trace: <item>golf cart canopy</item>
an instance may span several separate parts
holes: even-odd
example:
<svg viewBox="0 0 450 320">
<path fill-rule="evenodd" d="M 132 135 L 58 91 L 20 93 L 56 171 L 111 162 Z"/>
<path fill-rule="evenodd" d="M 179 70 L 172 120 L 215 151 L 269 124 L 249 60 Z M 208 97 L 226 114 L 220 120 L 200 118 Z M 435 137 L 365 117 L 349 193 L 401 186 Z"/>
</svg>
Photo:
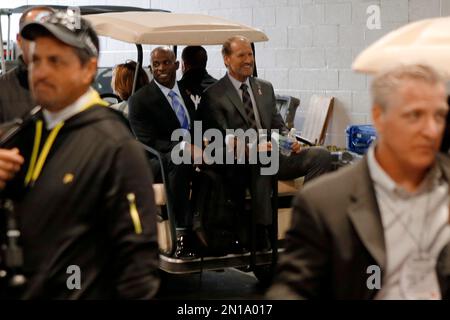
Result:
<svg viewBox="0 0 450 320">
<path fill-rule="evenodd" d="M 158 45 L 162 44 L 169 45 L 217 45 L 221 44 L 230 37 L 236 35 L 241 35 L 247 37 L 252 42 L 268 41 L 268 37 L 261 31 L 257 29 L 221 18 L 206 15 L 196 14 L 185 14 L 161 12 L 112 12 L 108 13 L 87 15 L 83 16 L 91 22 L 94 28 L 99 35 L 109 37 L 113 39 L 135 44 L 139 44 Z"/>
<path fill-rule="evenodd" d="M 168 12 L 170 11 L 159 9 L 151 9 L 127 6 L 112 6 L 104 5 L 96 6 L 98 5 L 82 6 L 69 6 L 55 5 L 39 4 L 45 6 L 50 7 L 56 10 L 66 10 L 70 8 L 79 10 L 81 15 L 88 15 L 109 13 L 118 12 Z M 26 5 L 13 8 L 0 8 L 0 16 L 7 16 L 8 21 L 7 24 L 7 33 L 6 56 L 9 57 L 11 48 L 10 49 L 11 30 L 10 26 L 11 20 L 11 16 L 14 14 L 21 14 L 31 7 L 35 7 L 37 5 Z M 0 53 L 2 53 L 0 56 L 1 65 L 0 67 L 1 73 L 7 72 L 6 67 L 5 58 L 3 52 L 4 52 L 2 32 L 2 22 L 0 18 Z"/>
<path fill-rule="evenodd" d="M 268 37 L 260 30 L 238 23 L 221 18 L 206 15 L 196 14 L 184 14 L 164 12 L 152 12 L 128 11 L 126 12 L 114 12 L 98 14 L 92 14 L 84 15 L 85 19 L 89 20 L 99 36 L 102 36 L 136 45 L 137 49 L 137 67 L 142 66 L 143 56 L 143 52 L 142 45 L 173 45 L 176 55 L 178 45 L 221 45 L 229 38 L 236 35 L 241 35 L 247 37 L 252 43 L 252 49 L 255 50 L 254 46 L 254 42 L 268 41 Z M 137 76 L 136 72 L 132 92 L 135 91 Z M 257 76 L 257 69 L 255 63 L 254 76 Z"/>
</svg>

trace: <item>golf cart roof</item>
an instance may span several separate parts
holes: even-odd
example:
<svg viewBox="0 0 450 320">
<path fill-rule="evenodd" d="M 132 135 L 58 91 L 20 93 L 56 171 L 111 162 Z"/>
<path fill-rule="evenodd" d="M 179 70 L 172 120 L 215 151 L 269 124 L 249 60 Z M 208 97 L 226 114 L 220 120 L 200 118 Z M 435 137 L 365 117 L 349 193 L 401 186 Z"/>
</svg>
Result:
<svg viewBox="0 0 450 320">
<path fill-rule="evenodd" d="M 159 44 L 172 45 L 217 45 L 221 44 L 230 37 L 236 35 L 241 35 L 247 37 L 252 42 L 268 41 L 268 37 L 261 31 L 257 29 L 221 18 L 199 14 L 184 14 L 164 12 L 152 12 L 132 11 L 130 12 L 115 12 L 99 14 L 85 15 L 84 17 L 91 22 L 94 28 L 99 35 L 130 43 L 138 44 L 161 45 Z"/>
</svg>

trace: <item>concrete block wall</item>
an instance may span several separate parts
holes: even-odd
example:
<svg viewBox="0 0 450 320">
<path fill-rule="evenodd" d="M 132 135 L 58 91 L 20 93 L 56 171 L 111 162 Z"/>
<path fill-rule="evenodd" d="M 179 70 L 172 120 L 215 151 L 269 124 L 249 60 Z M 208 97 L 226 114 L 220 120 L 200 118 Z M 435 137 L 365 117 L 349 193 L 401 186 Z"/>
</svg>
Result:
<svg viewBox="0 0 450 320">
<path fill-rule="evenodd" d="M 256 58 L 259 76 L 272 82 L 277 93 L 291 95 L 301 99 L 301 105 L 297 112 L 295 124 L 300 130 L 304 121 L 310 97 L 314 94 L 331 95 L 335 97 L 334 111 L 327 134 L 326 145 L 346 146 L 345 128 L 351 124 L 364 124 L 371 123 L 369 89 L 371 80 L 369 76 L 354 73 L 351 69 L 351 63 L 362 50 L 385 34 L 409 22 L 426 18 L 450 15 L 450 0 L 239 0 L 151 0 L 152 7 L 166 9 L 177 12 L 205 13 L 231 19 L 263 30 L 269 37 L 269 42 L 256 44 Z M 221 77 L 225 71 L 220 54 L 220 46 L 208 48 L 209 57 L 208 68 L 214 76 Z M 380 29 L 370 30 L 367 26 L 368 17 L 367 8 L 375 4 L 380 10 Z"/>
<path fill-rule="evenodd" d="M 334 111 L 327 135 L 326 144 L 345 146 L 345 128 L 350 124 L 363 124 L 371 122 L 369 89 L 371 80 L 369 76 L 358 74 L 351 71 L 351 63 L 362 50 L 388 32 L 409 22 L 425 18 L 450 15 L 450 0 L 128 0 L 125 5 L 165 9 L 175 12 L 204 13 L 226 18 L 262 29 L 270 37 L 268 42 L 256 44 L 256 58 L 259 76 L 273 83 L 277 93 L 291 95 L 301 99 L 301 104 L 296 117 L 296 126 L 301 130 L 310 97 L 314 94 L 331 95 L 335 97 Z M 100 65 L 110 66 L 135 57 L 135 47 L 116 41 L 101 39 L 102 51 Z M 2 6 L 14 7 L 25 4 L 47 3 L 52 4 L 79 5 L 97 4 L 124 5 L 123 0 L 90 0 L 56 1 L 29 0 L 27 1 L 11 1 Z M 209 55 L 208 68 L 211 74 L 220 78 L 225 72 L 219 46 L 207 46 Z M 367 26 L 367 8 L 374 4 L 380 9 L 381 29 L 370 30 Z M 144 47 L 144 65 L 148 64 L 150 47 Z M 18 24 L 18 19 L 12 22 L 12 27 Z"/>
<path fill-rule="evenodd" d="M 259 76 L 272 82 L 278 93 L 295 96 L 301 98 L 301 105 L 297 113 L 296 126 L 301 129 L 311 94 L 333 95 L 335 99 L 334 111 L 328 130 L 326 144 L 345 146 L 345 128 L 350 124 L 365 124 L 371 122 L 370 111 L 370 76 L 354 73 L 351 69 L 351 63 L 362 50 L 388 32 L 410 22 L 425 18 L 450 15 L 450 0 L 272 0 L 222 0 L 151 0 L 151 6 L 179 12 L 205 13 L 230 19 L 262 29 L 268 35 L 270 40 L 256 45 L 256 58 Z M 210 60 L 207 66 L 212 74 L 219 78 L 225 72 L 220 54 L 220 48 L 208 48 Z M 369 16 L 366 12 L 370 4 L 380 7 L 381 29 L 368 30 L 367 21 Z"/>
</svg>

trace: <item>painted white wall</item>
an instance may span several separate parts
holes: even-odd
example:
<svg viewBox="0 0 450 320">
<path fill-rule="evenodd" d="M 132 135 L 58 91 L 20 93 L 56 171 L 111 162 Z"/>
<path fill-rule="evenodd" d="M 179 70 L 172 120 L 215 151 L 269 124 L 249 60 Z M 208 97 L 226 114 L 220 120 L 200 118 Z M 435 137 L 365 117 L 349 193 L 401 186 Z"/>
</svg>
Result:
<svg viewBox="0 0 450 320">
<path fill-rule="evenodd" d="M 296 127 L 301 128 L 311 94 L 331 95 L 336 97 L 332 119 L 328 131 L 326 143 L 345 147 L 346 141 L 345 129 L 350 124 L 365 124 L 371 122 L 370 111 L 370 77 L 352 72 L 351 64 L 354 59 L 363 49 L 388 32 L 409 22 L 425 18 L 450 15 L 450 0 L 151 0 L 151 6 L 179 12 L 205 13 L 230 19 L 262 29 L 271 38 L 268 42 L 256 45 L 256 58 L 260 77 L 272 82 L 278 93 L 291 95 L 301 99 L 301 104 L 296 117 Z M 210 61 L 208 67 L 212 74 L 219 77 L 224 73 L 223 65 L 219 48 L 208 48 Z M 367 20 L 369 16 L 366 11 L 371 4 L 380 7 L 381 22 L 380 29 L 372 30 L 367 29 Z"/>
<path fill-rule="evenodd" d="M 256 44 L 256 58 L 260 77 L 272 82 L 277 93 L 291 95 L 301 99 L 301 104 L 296 117 L 296 124 L 300 129 L 311 94 L 333 95 L 336 99 L 331 124 L 328 130 L 326 144 L 345 146 L 345 128 L 350 124 L 363 124 L 370 123 L 370 99 L 369 95 L 370 77 L 351 72 L 351 63 L 359 52 L 381 36 L 406 23 L 424 18 L 450 15 L 450 0 L 128 0 L 125 5 L 165 9 L 178 12 L 203 13 L 223 17 L 262 29 L 270 38 L 269 42 Z M 110 66 L 122 62 L 129 58 L 135 58 L 135 47 L 117 41 L 101 39 L 102 54 L 100 58 L 100 66 Z M 0 0 L 0 7 L 14 7 L 26 4 L 37 4 L 42 3 L 72 5 L 104 4 L 113 5 L 124 5 L 123 0 L 45 1 L 41 0 L 15 1 Z M 220 53 L 220 46 L 211 46 L 207 48 L 209 56 L 208 67 L 211 74 L 220 78 L 225 71 Z M 366 9 L 371 5 L 380 7 L 381 19 L 380 29 L 368 30 Z M 144 49 L 144 65 L 148 65 L 150 46 Z M 17 33 L 18 17 L 13 17 L 12 22 L 13 34 Z"/>
</svg>

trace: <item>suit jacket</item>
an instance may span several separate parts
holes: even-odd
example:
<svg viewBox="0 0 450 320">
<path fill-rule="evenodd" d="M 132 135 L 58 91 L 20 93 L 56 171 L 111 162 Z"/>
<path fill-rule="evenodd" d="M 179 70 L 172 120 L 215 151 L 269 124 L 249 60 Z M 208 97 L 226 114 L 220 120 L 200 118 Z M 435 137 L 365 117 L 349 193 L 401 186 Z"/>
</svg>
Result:
<svg viewBox="0 0 450 320">
<path fill-rule="evenodd" d="M 276 279 L 266 295 L 270 298 L 279 299 L 373 299 L 378 291 L 368 289 L 367 280 L 372 273 L 367 274 L 367 268 L 372 265 L 378 265 L 381 270 L 381 285 L 383 285 L 383 275 L 386 269 L 386 253 L 383 227 L 373 184 L 371 180 L 366 158 L 357 163 L 311 182 L 295 199 L 291 227 L 286 236 L 286 251 L 280 258 Z M 436 268 L 443 298 L 450 299 L 450 244 L 440 252 Z M 442 169 L 445 178 L 448 182 L 450 178 L 450 160 L 442 155 L 438 155 L 438 164 Z"/>
<path fill-rule="evenodd" d="M 198 114 L 202 121 L 202 125 L 204 130 L 211 128 L 221 129 L 224 138 L 226 134 L 226 129 L 239 129 L 248 130 L 250 127 L 241 98 L 230 80 L 227 74 L 216 83 L 205 90 L 202 97 Z M 272 223 L 271 198 L 271 176 L 261 176 L 259 166 L 252 165 L 251 167 L 241 165 L 231 166 L 227 165 L 223 170 L 225 175 L 233 178 L 230 183 L 229 187 L 240 192 L 233 192 L 236 196 L 234 200 L 237 203 L 242 203 L 245 196 L 245 188 L 249 186 L 252 196 L 252 208 L 256 214 L 256 222 L 259 224 L 268 225 Z M 276 101 L 274 91 L 272 85 L 268 82 L 257 78 L 251 77 L 249 79 L 261 123 L 262 129 L 277 129 L 284 133 L 288 130 L 283 120 L 276 107 Z"/>
<path fill-rule="evenodd" d="M 170 152 L 178 143 L 171 141 L 171 136 L 173 131 L 182 128 L 176 115 L 168 101 L 153 79 L 149 84 L 140 89 L 129 98 L 129 120 L 133 131 L 137 138 L 143 143 L 165 154 Z M 185 105 L 189 113 L 192 129 L 195 116 L 195 107 L 192 101 L 180 84 L 178 85 Z"/>
<path fill-rule="evenodd" d="M 203 129 L 214 128 L 220 128 L 225 134 L 225 129 L 236 129 L 240 128 L 246 130 L 250 128 L 241 98 L 227 75 L 211 86 L 204 92 L 199 109 L 199 115 L 203 121 Z M 265 129 L 278 129 L 282 131 L 288 130 L 283 120 L 276 107 L 276 101 L 274 91 L 272 85 L 268 82 L 257 78 L 251 77 L 249 79 L 252 90 L 260 117 L 262 127 Z"/>
</svg>

